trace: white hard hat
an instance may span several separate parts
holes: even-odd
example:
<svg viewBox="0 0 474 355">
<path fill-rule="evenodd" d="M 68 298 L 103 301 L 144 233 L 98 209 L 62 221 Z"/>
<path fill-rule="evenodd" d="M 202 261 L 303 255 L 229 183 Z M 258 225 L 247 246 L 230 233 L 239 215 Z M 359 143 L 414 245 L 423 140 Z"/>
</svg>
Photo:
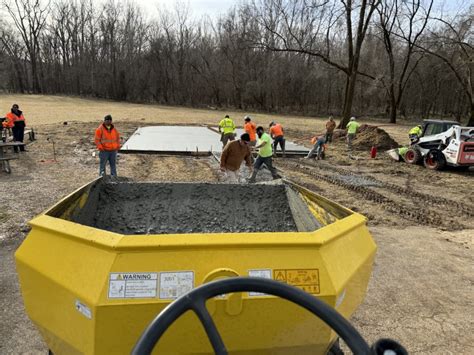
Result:
<svg viewBox="0 0 474 355">
<path fill-rule="evenodd" d="M 350 118 L 350 121 L 355 121 L 356 119 L 354 116 Z"/>
</svg>

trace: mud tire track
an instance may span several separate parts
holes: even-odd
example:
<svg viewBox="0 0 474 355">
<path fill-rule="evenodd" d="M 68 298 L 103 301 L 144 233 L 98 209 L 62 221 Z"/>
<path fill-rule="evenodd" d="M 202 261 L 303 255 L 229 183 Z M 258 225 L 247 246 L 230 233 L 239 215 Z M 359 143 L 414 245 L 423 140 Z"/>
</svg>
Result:
<svg viewBox="0 0 474 355">
<path fill-rule="evenodd" d="M 472 206 L 439 196 L 434 196 L 416 191 L 387 182 L 382 181 L 372 177 L 361 174 L 358 174 L 348 170 L 327 164 L 318 165 L 310 162 L 298 162 L 303 166 L 309 166 L 307 167 L 331 170 L 339 174 L 344 175 L 358 176 L 373 182 L 383 188 L 385 188 L 399 194 L 404 195 L 410 198 L 415 198 L 420 201 L 429 204 L 434 208 L 444 207 L 446 211 L 452 210 L 459 214 L 469 217 L 474 217 L 474 211 Z"/>
<path fill-rule="evenodd" d="M 298 170 L 298 171 L 324 181 L 344 188 L 356 192 L 365 199 L 369 201 L 375 202 L 380 204 L 382 208 L 388 212 L 399 215 L 418 224 L 422 225 L 440 227 L 448 227 L 453 230 L 453 224 L 439 213 L 425 209 L 421 207 L 417 209 L 401 204 L 367 187 L 347 183 L 334 177 L 322 174 L 316 171 L 315 167 L 308 164 L 304 164 L 287 161 L 279 165 L 285 165 L 292 170 Z M 464 229 L 463 225 L 457 225 L 456 229 Z M 308 185 L 307 183 L 303 183 L 303 185 Z"/>
</svg>

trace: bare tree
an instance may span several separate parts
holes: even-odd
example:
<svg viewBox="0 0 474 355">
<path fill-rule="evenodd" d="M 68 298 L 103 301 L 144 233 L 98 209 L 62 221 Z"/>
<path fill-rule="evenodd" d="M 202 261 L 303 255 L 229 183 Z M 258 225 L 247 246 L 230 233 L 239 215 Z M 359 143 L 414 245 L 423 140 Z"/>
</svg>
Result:
<svg viewBox="0 0 474 355">
<path fill-rule="evenodd" d="M 40 0 L 14 0 L 13 2 L 5 0 L 4 5 L 11 17 L 20 34 L 28 53 L 29 60 L 31 67 L 33 88 L 33 92 L 38 93 L 42 91 L 41 84 L 42 80 L 41 65 L 40 36 L 45 24 L 49 10 L 49 3 L 43 5 Z"/>
<path fill-rule="evenodd" d="M 316 57 L 343 72 L 346 76 L 344 96 L 344 101 L 340 126 L 345 127 L 351 115 L 355 89 L 358 73 L 362 46 L 374 11 L 380 5 L 380 0 L 364 0 L 358 1 L 346 0 L 335 1 L 299 0 L 294 1 L 278 0 L 263 0 L 259 4 L 253 3 L 263 27 L 269 34 L 262 38 L 261 45 L 273 51 L 280 51 L 293 52 Z M 345 42 L 345 52 L 346 59 L 345 63 L 340 61 L 333 55 L 334 43 L 341 29 L 345 29 L 345 38 L 339 38 L 339 42 Z M 373 76 L 363 73 L 369 77 L 374 78 Z"/>
<path fill-rule="evenodd" d="M 27 85 L 24 81 L 26 77 L 23 64 L 25 61 L 25 52 L 24 47 L 21 42 L 17 40 L 17 39 L 13 33 L 7 26 L 3 25 L 0 31 L 0 51 L 4 53 L 6 58 L 9 60 L 13 68 L 14 74 L 11 83 L 12 88 L 17 90 L 21 93 L 24 93 L 27 89 Z"/>
<path fill-rule="evenodd" d="M 427 25 L 433 4 L 433 0 L 428 1 L 426 8 L 422 6 L 422 0 L 415 0 L 410 2 L 398 0 L 386 0 L 378 7 L 379 23 L 385 49 L 389 62 L 389 74 L 388 93 L 390 105 L 390 109 L 389 118 L 391 123 L 396 123 L 397 111 L 399 107 L 407 84 L 422 57 L 420 56 L 416 59 L 414 64 L 410 66 L 418 42 Z M 398 43 L 401 38 L 405 39 L 405 43 Z M 396 68 L 400 62 L 400 69 Z"/>
<path fill-rule="evenodd" d="M 474 49 L 472 28 L 474 19 L 473 11 L 474 5 L 471 5 L 466 13 L 449 20 L 437 17 L 432 18 L 442 26 L 430 31 L 430 35 L 426 38 L 423 44 L 415 44 L 416 47 L 420 49 L 442 61 L 453 74 L 462 88 L 462 90 L 468 101 L 469 107 L 469 113 L 468 126 L 474 126 L 474 82 L 473 77 Z"/>
<path fill-rule="evenodd" d="M 0 51 L 2 88 L 12 91 L 83 95 L 121 100 L 199 106 L 216 106 L 308 115 L 343 114 L 342 127 L 352 111 L 365 115 L 389 115 L 394 122 L 397 113 L 411 115 L 464 116 L 472 111 L 472 14 L 463 8 L 459 17 L 429 16 L 432 0 L 366 0 L 248 0 L 217 17 L 199 21 L 188 13 L 186 6 L 178 4 L 173 11 L 160 10 L 158 19 L 150 19 L 137 5 L 114 0 L 98 3 L 91 0 L 55 0 L 48 8 L 37 0 L 0 0 L 8 3 L 10 11 L 0 24 Z"/>
</svg>

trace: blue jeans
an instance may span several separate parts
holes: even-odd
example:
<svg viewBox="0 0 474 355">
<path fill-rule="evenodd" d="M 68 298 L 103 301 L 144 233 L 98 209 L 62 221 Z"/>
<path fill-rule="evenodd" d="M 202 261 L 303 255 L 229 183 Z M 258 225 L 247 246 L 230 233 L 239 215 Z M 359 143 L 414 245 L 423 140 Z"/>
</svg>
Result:
<svg viewBox="0 0 474 355">
<path fill-rule="evenodd" d="M 274 138 L 273 145 L 273 151 L 275 155 L 277 151 L 277 148 L 278 144 L 279 144 L 283 154 L 284 157 L 285 155 L 285 140 L 283 136 L 278 136 Z"/>
<path fill-rule="evenodd" d="M 100 166 L 99 175 L 102 176 L 106 175 L 106 167 L 107 161 L 108 161 L 110 165 L 111 175 L 113 176 L 117 176 L 116 165 L 116 163 L 117 151 L 100 151 L 99 154 L 100 162 Z"/>
<path fill-rule="evenodd" d="M 306 157 L 306 158 L 310 158 L 314 155 L 316 154 L 318 160 L 319 158 L 320 160 L 324 143 L 317 141 L 314 145 L 312 149 L 308 154 Z"/>
<path fill-rule="evenodd" d="M 250 181 L 251 183 L 255 182 L 256 176 L 258 172 L 261 168 L 264 163 L 270 172 L 271 172 L 273 179 L 277 179 L 280 177 L 277 172 L 272 163 L 272 156 L 266 157 L 264 157 L 258 156 L 254 164 L 254 169 L 252 175 L 249 179 L 249 183 Z"/>
</svg>

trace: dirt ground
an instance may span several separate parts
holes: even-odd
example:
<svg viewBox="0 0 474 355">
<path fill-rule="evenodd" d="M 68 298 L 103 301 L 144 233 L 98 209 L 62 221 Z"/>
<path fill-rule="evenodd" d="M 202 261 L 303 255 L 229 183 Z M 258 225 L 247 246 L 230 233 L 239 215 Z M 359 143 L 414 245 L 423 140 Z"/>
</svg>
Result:
<svg viewBox="0 0 474 355">
<path fill-rule="evenodd" d="M 393 162 L 380 151 L 377 159 L 369 159 L 369 148 L 360 146 L 353 160 L 349 157 L 343 140 L 336 140 L 328 148 L 326 161 L 311 161 L 294 158 L 276 158 L 276 165 L 284 176 L 367 216 L 370 229 L 378 247 L 375 266 L 365 301 L 352 318 L 355 325 L 370 342 L 382 336 L 397 338 L 413 353 L 448 354 L 474 354 L 473 318 L 474 296 L 472 289 L 474 278 L 472 247 L 474 231 L 473 171 L 461 172 L 454 171 L 432 172 L 422 167 Z M 116 124 L 126 139 L 138 126 L 168 123 L 214 124 L 225 112 L 107 102 L 102 101 L 42 96 L 2 95 L 0 99 L 0 112 L 6 111 L 14 101 L 24 110 L 28 123 L 36 128 L 37 138 L 17 160 L 12 161 L 12 174 L 0 173 L 0 185 L 2 192 L 0 215 L 0 347 L 0 354 L 46 354 L 46 348 L 38 333 L 25 314 L 17 282 L 13 254 L 28 232 L 27 222 L 60 198 L 98 176 L 98 162 L 93 143 L 93 133 L 104 114 L 111 113 L 116 120 Z M 166 157 L 150 155 L 121 155 L 118 164 L 119 175 L 137 181 L 219 181 L 217 160 L 211 157 Z M 283 117 L 255 114 L 255 121 L 264 124 L 273 118 L 288 126 L 288 138 L 307 145 L 310 138 L 324 126 L 324 119 L 295 117 Z M 398 143 L 406 141 L 407 125 L 379 125 Z M 229 112 L 236 117 L 244 117 L 242 112 Z M 53 140 L 56 157 L 53 153 Z"/>
</svg>

